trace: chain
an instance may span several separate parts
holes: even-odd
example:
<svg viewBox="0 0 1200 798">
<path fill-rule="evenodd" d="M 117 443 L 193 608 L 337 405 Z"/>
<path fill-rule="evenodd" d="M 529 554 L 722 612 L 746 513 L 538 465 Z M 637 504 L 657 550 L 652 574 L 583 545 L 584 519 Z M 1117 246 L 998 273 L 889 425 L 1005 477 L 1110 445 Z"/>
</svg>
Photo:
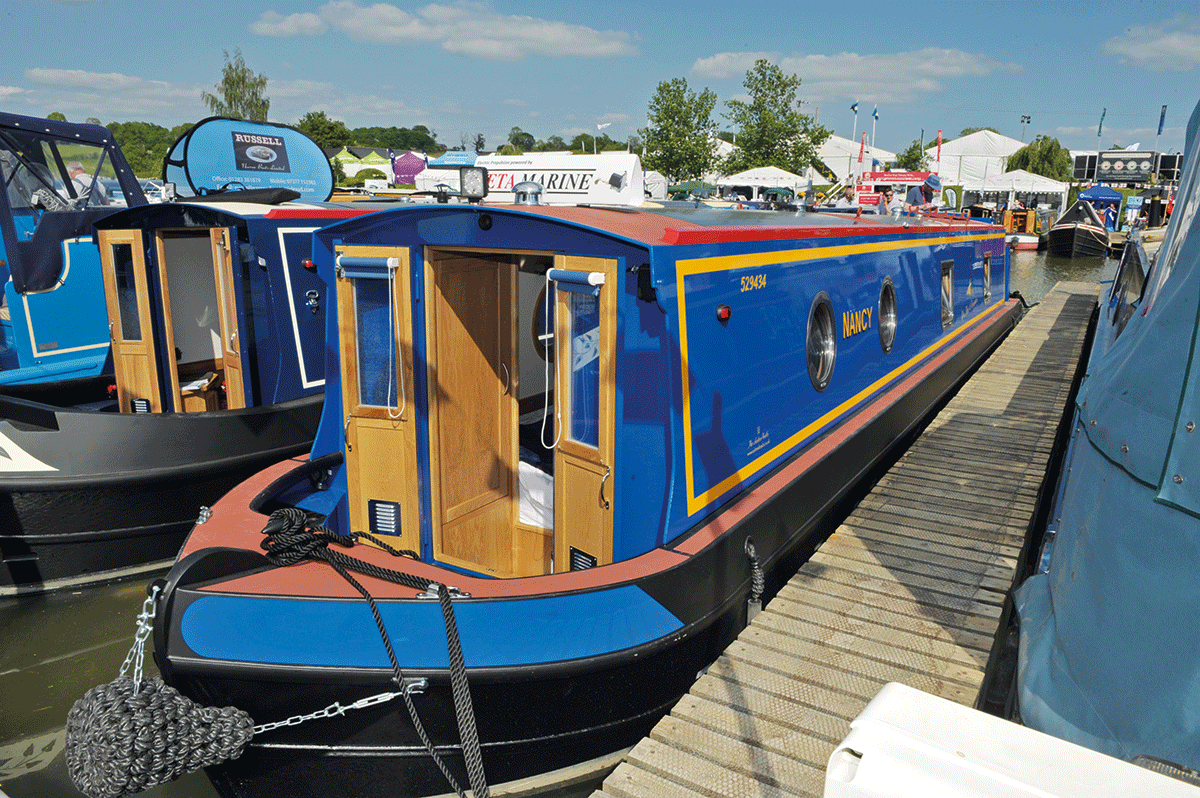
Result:
<svg viewBox="0 0 1200 798">
<path fill-rule="evenodd" d="M 124 676 L 133 664 L 134 693 L 139 690 L 143 672 L 144 654 L 145 643 L 153 629 L 154 610 L 157 596 L 161 589 L 160 585 L 154 584 L 150 593 L 143 603 L 141 611 L 137 618 L 138 624 L 134 642 L 121 667 L 118 676 Z"/>
<path fill-rule="evenodd" d="M 306 715 L 296 715 L 283 720 L 255 726 L 252 732 L 256 735 L 279 728 L 287 726 L 296 726 L 310 720 L 326 718 L 344 715 L 347 711 L 361 709 L 388 702 L 407 693 L 419 693 L 423 691 L 427 683 L 424 678 L 414 679 L 405 678 L 402 691 L 381 693 L 357 700 L 351 704 L 344 706 L 337 701 L 323 709 L 315 711 Z"/>
</svg>

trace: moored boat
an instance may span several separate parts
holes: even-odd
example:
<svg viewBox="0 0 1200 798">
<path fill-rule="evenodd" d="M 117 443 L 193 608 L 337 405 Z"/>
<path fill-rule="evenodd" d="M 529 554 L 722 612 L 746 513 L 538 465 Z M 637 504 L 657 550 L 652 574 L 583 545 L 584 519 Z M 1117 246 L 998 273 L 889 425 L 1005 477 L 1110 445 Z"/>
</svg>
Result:
<svg viewBox="0 0 1200 798">
<path fill-rule="evenodd" d="M 75 403 L 103 399 L 112 381 L 107 315 L 104 307 L 99 254 L 92 237 L 92 223 L 121 207 L 147 204 L 140 185 L 108 129 L 96 125 L 71 123 L 0 113 L 0 170 L 6 190 L 0 192 L 0 376 L 0 393 L 39 401 Z"/>
<path fill-rule="evenodd" d="M 366 209 L 292 201 L 303 195 L 278 186 L 249 191 L 211 191 L 201 182 L 186 201 L 140 205 L 89 219 L 87 232 L 98 257 L 96 290 L 107 304 L 103 334 L 113 351 L 114 390 L 89 402 L 0 398 L 0 593 L 40 591 L 108 580 L 169 562 L 200 512 L 239 481 L 278 460 L 307 451 L 315 434 L 323 400 L 325 285 L 301 263 L 308 257 L 313 228 L 363 213 Z M 251 184 L 264 173 L 242 166 L 237 134 L 279 140 L 253 155 L 287 170 L 267 173 L 305 185 L 310 200 L 325 200 L 333 183 L 331 172 L 315 144 L 290 128 L 214 119 L 184 136 L 192 158 L 177 162 L 211 178 L 223 169 Z"/>
<path fill-rule="evenodd" d="M 1194 709 L 1200 694 L 1200 659 L 1191 630 L 1200 591 L 1195 575 L 1200 562 L 1200 533 L 1196 442 L 1200 405 L 1195 374 L 1200 285 L 1200 226 L 1194 222 L 1200 199 L 1200 105 L 1188 123 L 1186 153 L 1174 215 L 1160 242 L 1131 235 L 1106 301 L 1102 303 L 1086 374 L 1073 409 L 1072 432 L 1045 532 L 1040 564 L 1015 595 L 1020 616 L 1018 698 L 1021 721 L 1034 728 L 1124 760 L 1145 756 L 1175 764 L 1172 770 L 1194 780 L 1200 765 L 1200 719 Z M 1150 255 L 1144 243 L 1158 246 Z"/>
<path fill-rule="evenodd" d="M 236 487 L 194 528 L 167 579 L 155 585 L 155 656 L 165 680 L 198 703 L 238 707 L 260 724 L 342 707 L 287 727 L 260 727 L 239 758 L 210 766 L 208 773 L 222 796 L 343 793 L 428 796 L 448 789 L 438 758 L 457 783 L 506 782 L 569 766 L 633 744 L 662 716 L 742 628 L 753 603 L 773 594 L 820 537 L 837 506 L 1013 327 L 1020 304 L 1010 299 L 1003 229 L 961 217 L 901 218 L 692 209 L 516 206 L 425 206 L 388 211 L 324 228 L 314 236 L 313 258 L 338 307 L 329 317 L 327 400 L 311 459 L 276 465 Z M 327 562 L 305 561 L 292 544 L 333 558 L 325 543 L 355 544 L 337 548 L 351 583 Z"/>
<path fill-rule="evenodd" d="M 1078 200 L 1057 219 L 1049 231 L 1047 247 L 1050 254 L 1059 257 L 1099 257 L 1105 254 L 1108 244 L 1108 235 L 1103 222 L 1091 204 L 1085 200 Z"/>
</svg>

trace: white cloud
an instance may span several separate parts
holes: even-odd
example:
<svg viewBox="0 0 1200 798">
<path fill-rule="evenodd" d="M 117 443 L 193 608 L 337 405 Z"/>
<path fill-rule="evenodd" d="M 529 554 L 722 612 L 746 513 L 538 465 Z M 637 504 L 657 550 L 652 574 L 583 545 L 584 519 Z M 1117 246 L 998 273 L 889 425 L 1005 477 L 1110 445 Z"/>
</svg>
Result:
<svg viewBox="0 0 1200 798">
<path fill-rule="evenodd" d="M 794 74 L 801 78 L 800 96 L 811 102 L 844 98 L 852 98 L 864 102 L 910 102 L 921 95 L 940 91 L 944 80 L 966 77 L 981 77 L 996 72 L 1021 71 L 1020 65 L 1003 62 L 958 50 L 929 47 L 916 51 L 887 54 L 842 53 L 834 55 L 812 54 L 795 54 L 778 59 L 778 65 L 785 74 Z M 760 57 L 774 60 L 769 53 L 747 52 L 743 53 L 723 53 L 697 60 L 692 68 L 692 75 L 716 79 L 744 75 Z"/>
<path fill-rule="evenodd" d="M 266 94 L 273 100 L 277 98 L 297 98 L 295 97 L 318 99 L 333 97 L 339 94 L 337 87 L 330 83 L 302 80 L 269 80 Z"/>
<path fill-rule="evenodd" d="M 690 72 L 694 77 L 712 79 L 723 79 L 743 75 L 760 59 L 775 61 L 775 54 L 763 52 L 727 52 L 704 58 L 698 59 L 693 65 Z"/>
<path fill-rule="evenodd" d="M 314 36 L 322 34 L 328 29 L 328 25 L 315 13 L 308 12 L 291 14 L 285 17 L 274 11 L 270 10 L 262 13 L 260 19 L 249 26 L 250 31 L 259 35 L 280 37 L 301 35 Z"/>
<path fill-rule="evenodd" d="M 1125 29 L 1123 33 L 1104 42 L 1102 50 L 1108 54 L 1118 56 L 1119 63 L 1138 66 L 1151 71 L 1190 71 L 1200 64 L 1200 18 L 1182 15 L 1156 25 L 1135 25 Z"/>
<path fill-rule="evenodd" d="M 523 100 L 510 98 L 511 99 L 506 99 L 501 103 L 506 106 L 523 107 L 528 107 L 529 103 Z"/>
<path fill-rule="evenodd" d="M 18 87 L 6 86 L 0 86 L 0 99 L 7 99 L 12 97 L 25 91 L 24 89 Z"/>
<path fill-rule="evenodd" d="M 333 0 L 320 7 L 317 13 L 297 13 L 285 17 L 274 11 L 265 12 L 250 28 L 255 34 L 275 36 L 317 35 L 333 27 L 355 41 L 386 45 L 437 43 L 446 51 L 471 58 L 504 61 L 518 61 L 530 56 L 553 57 L 612 57 L 637 53 L 632 35 L 623 31 L 601 31 L 586 26 L 528 16 L 503 15 L 478 4 L 464 3 L 455 5 L 429 4 L 411 13 L 388 3 L 361 5 L 355 0 Z"/>
<path fill-rule="evenodd" d="M 77 70 L 42 68 L 31 68 L 24 71 L 24 75 L 27 80 L 37 84 L 103 91 L 122 91 L 132 89 L 148 83 L 142 79 L 117 73 L 96 73 Z"/>
</svg>

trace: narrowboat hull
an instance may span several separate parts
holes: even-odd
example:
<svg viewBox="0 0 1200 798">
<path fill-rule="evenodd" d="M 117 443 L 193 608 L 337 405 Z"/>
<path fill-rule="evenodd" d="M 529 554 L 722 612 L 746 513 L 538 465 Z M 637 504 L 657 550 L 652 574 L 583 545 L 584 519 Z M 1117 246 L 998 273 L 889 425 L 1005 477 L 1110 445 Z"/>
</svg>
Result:
<svg viewBox="0 0 1200 798">
<path fill-rule="evenodd" d="M 243 479 L 275 461 L 302 453 L 310 446 L 319 420 L 323 397 L 312 396 L 259 408 L 191 414 L 124 414 L 57 407 L 0 396 L 0 448 L 5 449 L 5 467 L 0 472 L 0 551 L 0 594 L 35 592 L 102 582 L 150 567 L 164 567 L 174 556 L 203 505 L 210 504 Z"/>
<path fill-rule="evenodd" d="M 1108 243 L 1107 234 L 1103 229 L 1076 223 L 1069 223 L 1056 226 L 1049 231 L 1048 246 L 1050 254 L 1059 257 L 1099 257 L 1105 254 Z"/>
<path fill-rule="evenodd" d="M 1019 317 L 1019 302 L 996 304 L 972 325 L 949 332 L 936 350 L 826 433 L 746 488 L 730 505 L 680 537 L 640 556 L 595 569 L 500 581 L 459 573 L 434 564 L 393 558 L 379 549 L 356 545 L 349 556 L 459 588 L 472 597 L 454 600 L 487 780 L 494 785 L 558 769 L 632 745 L 644 736 L 745 627 L 753 574 L 745 543 L 752 540 L 763 569 L 765 599 L 774 594 L 844 513 L 844 505 L 1004 337 Z M 328 565 L 310 562 L 274 569 L 258 551 L 267 510 L 327 467 L 325 458 L 292 469 L 281 463 L 235 489 L 214 507 L 212 517 L 190 535 L 156 605 L 155 657 L 166 680 L 201 704 L 244 708 L 257 723 L 271 722 L 395 689 L 379 636 L 362 600 Z M 208 768 L 222 797 L 291 794 L 431 795 L 447 792 L 449 786 L 417 736 L 406 710 L 396 701 L 256 735 L 239 759 Z M 466 776 L 448 668 L 436 660 L 445 647 L 438 602 L 412 599 L 413 591 L 379 579 L 360 577 L 382 609 L 405 679 L 426 679 L 425 691 L 412 695 L 416 711 L 441 756 L 465 788 Z M 312 658 L 304 651 L 326 628 L 337 630 L 334 659 Z M 259 657 L 244 646 L 251 630 L 270 630 Z M 626 618 L 605 634 L 597 619 Z M 421 636 L 426 621 L 434 634 Z"/>
</svg>

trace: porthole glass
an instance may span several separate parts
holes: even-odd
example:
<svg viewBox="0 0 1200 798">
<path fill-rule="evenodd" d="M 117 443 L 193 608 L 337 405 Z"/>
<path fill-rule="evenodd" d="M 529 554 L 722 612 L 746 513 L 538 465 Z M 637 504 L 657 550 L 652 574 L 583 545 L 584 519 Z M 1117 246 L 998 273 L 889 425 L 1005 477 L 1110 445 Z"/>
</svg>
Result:
<svg viewBox="0 0 1200 798">
<path fill-rule="evenodd" d="M 819 391 L 823 391 L 828 385 L 833 372 L 836 356 L 836 340 L 832 304 L 827 294 L 821 292 L 814 300 L 810 309 L 807 328 L 806 349 L 808 370 L 813 386 Z"/>
<path fill-rule="evenodd" d="M 878 316 L 879 322 L 878 327 L 881 346 L 885 354 L 890 353 L 894 345 L 897 323 L 896 296 L 894 286 L 890 278 L 885 278 L 880 292 Z"/>
</svg>

